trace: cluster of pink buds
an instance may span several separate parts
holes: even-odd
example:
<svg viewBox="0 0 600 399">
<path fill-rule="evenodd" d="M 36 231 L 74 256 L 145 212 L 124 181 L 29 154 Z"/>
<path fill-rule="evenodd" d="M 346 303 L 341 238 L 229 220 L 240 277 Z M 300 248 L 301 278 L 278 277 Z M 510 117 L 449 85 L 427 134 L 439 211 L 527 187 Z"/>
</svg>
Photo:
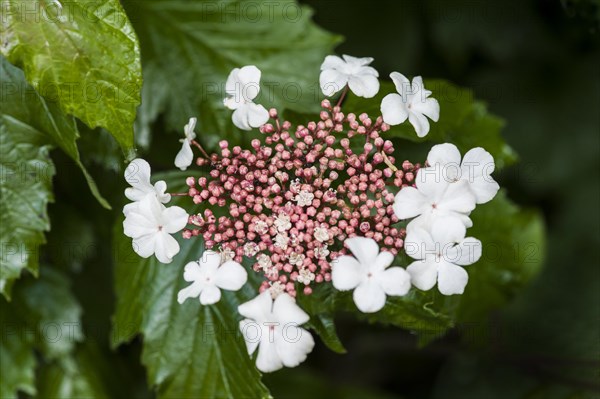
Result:
<svg viewBox="0 0 600 399">
<path fill-rule="evenodd" d="M 320 121 L 298 126 L 293 130 L 290 122 L 280 120 L 275 109 L 268 111 L 275 124 L 263 124 L 259 130 L 265 137 L 263 141 L 253 140 L 251 149 L 231 148 L 227 141 L 220 141 L 220 154 L 202 155 L 196 159 L 196 165 L 209 169 L 207 176 L 191 176 L 186 179 L 189 196 L 195 204 L 210 204 L 202 212 L 189 217 L 189 227 L 183 231 L 184 238 L 203 237 L 207 249 L 218 249 L 223 259 L 241 262 L 247 256 L 254 261 L 253 269 L 267 277 L 260 290 L 270 288 L 274 293 L 286 292 L 295 297 L 298 285 L 307 296 L 312 292 L 311 285 L 331 280 L 331 262 L 346 251 L 343 245 L 344 240 L 358 235 L 371 238 L 383 249 L 395 254 L 402 249 L 406 230 L 392 226 L 398 222 L 393 209 L 394 197 L 399 188 L 413 184 L 419 165 L 404 161 L 399 168 L 395 166 L 393 143 L 379 135 L 389 129 L 380 116 L 375 122 L 366 115 L 344 114 L 338 105 L 332 106 L 328 100 L 323 100 Z M 214 206 L 224 210 L 221 216 L 215 215 Z"/>
</svg>

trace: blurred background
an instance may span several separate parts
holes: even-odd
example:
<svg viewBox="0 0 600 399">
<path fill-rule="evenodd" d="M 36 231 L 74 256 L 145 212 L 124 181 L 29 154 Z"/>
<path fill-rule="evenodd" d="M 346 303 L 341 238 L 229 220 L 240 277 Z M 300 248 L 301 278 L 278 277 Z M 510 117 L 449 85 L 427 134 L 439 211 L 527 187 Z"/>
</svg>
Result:
<svg viewBox="0 0 600 399">
<path fill-rule="evenodd" d="M 375 57 L 374 65 L 384 79 L 394 70 L 412 77 L 441 78 L 474 90 L 475 96 L 487 102 L 490 111 L 507 121 L 502 134 L 519 155 L 520 162 L 495 175 L 512 200 L 523 206 L 542 210 L 547 230 L 547 241 L 544 267 L 537 277 L 507 306 L 470 325 L 466 323 L 422 349 L 414 336 L 401 329 L 357 322 L 343 315 L 336 319 L 338 333 L 349 354 L 337 355 L 320 344 L 303 365 L 264 377 L 275 398 L 394 398 L 423 399 L 600 398 L 600 47 L 600 5 L 593 0 L 567 1 L 552 0 L 452 1 L 380 0 L 376 2 L 351 2 L 340 0 L 301 1 L 315 9 L 315 22 L 327 30 L 345 36 L 345 41 L 336 49 L 339 54 Z M 113 397 L 154 397 L 147 387 L 144 369 L 139 363 L 142 342 L 139 338 L 111 353 L 106 337 L 111 333 L 110 319 L 115 306 L 111 270 L 113 255 L 108 248 L 113 228 L 90 195 L 81 176 L 67 157 L 56 151 L 52 154 L 59 172 L 53 183 L 57 201 L 49 207 L 54 231 L 48 238 L 49 263 L 63 265 L 51 251 L 75 236 L 80 244 L 89 241 L 93 253 L 71 255 L 72 288 L 85 311 L 83 321 L 88 341 L 83 358 L 93 359 L 94 370 L 101 370 L 98 379 L 110 380 Z M 80 148 L 114 166 L 114 170 L 91 164 L 102 193 L 114 193 L 111 204 L 121 203 L 123 184 L 117 171 L 122 164 L 119 153 L 109 162 L 112 152 L 101 153 L 111 142 L 99 144 L 96 135 L 94 141 L 81 139 Z M 153 159 L 166 159 L 158 168 L 170 166 L 178 143 L 171 139 L 172 148 L 154 147 Z M 60 220 L 67 208 L 71 217 Z"/>
</svg>

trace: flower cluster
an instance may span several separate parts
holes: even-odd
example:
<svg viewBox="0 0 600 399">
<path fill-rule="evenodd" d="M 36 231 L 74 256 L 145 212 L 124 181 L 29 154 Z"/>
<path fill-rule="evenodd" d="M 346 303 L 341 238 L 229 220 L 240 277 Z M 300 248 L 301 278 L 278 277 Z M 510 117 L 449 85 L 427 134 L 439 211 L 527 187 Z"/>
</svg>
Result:
<svg viewBox="0 0 600 399">
<path fill-rule="evenodd" d="M 263 138 L 252 140 L 250 149 L 220 141 L 218 153 L 208 153 L 196 139 L 194 118 L 185 126 L 182 147 L 174 162 L 183 171 L 195 163 L 204 173 L 190 173 L 186 180 L 187 192 L 171 194 L 189 198 L 190 205 L 202 207 L 200 212 L 189 215 L 180 207 L 163 207 L 171 199 L 164 182 L 150 183 L 150 166 L 140 158 L 131 163 L 125 177 L 132 186 L 125 195 L 135 202 L 125 207 L 124 233 L 132 238 L 135 251 L 145 258 L 154 253 L 159 261 L 169 263 L 180 247 L 170 234 L 180 231 L 184 239 L 203 239 L 207 252 L 186 265 L 183 278 L 192 284 L 180 291 L 177 299 L 181 304 L 188 298 L 198 298 L 202 305 L 218 303 L 222 289 L 236 291 L 246 283 L 249 269 L 263 276 L 258 297 L 239 306 L 238 312 L 246 318 L 239 324 L 250 355 L 258 348 L 257 367 L 264 372 L 295 366 L 304 360 L 315 344 L 311 335 L 299 326 L 310 318 L 295 302 L 296 295 L 310 295 L 317 284 L 330 284 L 339 291 L 352 290 L 355 304 L 361 312 L 377 312 L 385 306 L 387 296 L 405 296 L 413 286 L 426 291 L 437 285 L 442 295 L 462 294 L 469 276 L 463 267 L 477 261 L 481 255 L 481 242 L 466 235 L 466 228 L 472 225 L 469 215 L 476 205 L 491 200 L 499 188 L 490 175 L 495 166 L 492 156 L 480 147 L 467 152 L 462 160 L 457 148 L 451 144 L 434 145 L 424 164 L 396 160 L 394 144 L 385 137 L 391 126 L 409 121 L 420 138 L 428 133 L 431 121 L 439 119 L 439 105 L 417 76 L 411 82 L 398 72 L 390 74 L 398 92 L 383 97 L 380 116 L 344 112 L 341 107 L 348 92 L 367 99 L 375 96 L 380 88 L 377 71 L 370 66 L 371 58 L 327 56 L 321 68 L 320 85 L 326 97 L 342 92 L 334 103 L 325 98 L 318 119 L 295 127 L 274 109 L 268 110 L 255 102 L 260 92 L 261 71 L 253 65 L 234 69 L 227 80 L 225 106 L 233 110 L 232 122 L 243 131 L 257 127 Z M 416 260 L 405 269 L 393 263 L 401 252 Z"/>
</svg>

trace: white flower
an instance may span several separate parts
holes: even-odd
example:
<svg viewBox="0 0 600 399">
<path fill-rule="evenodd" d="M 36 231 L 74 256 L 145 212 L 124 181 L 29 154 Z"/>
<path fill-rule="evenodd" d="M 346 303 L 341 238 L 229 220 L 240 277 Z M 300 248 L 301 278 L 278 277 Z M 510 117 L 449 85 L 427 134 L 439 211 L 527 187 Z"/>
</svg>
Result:
<svg viewBox="0 0 600 399">
<path fill-rule="evenodd" d="M 403 296 L 410 290 L 410 275 L 400 267 L 389 267 L 394 260 L 394 256 L 389 252 L 379 252 L 379 247 L 373 239 L 362 237 L 354 237 L 345 240 L 345 244 L 351 251 L 355 257 L 347 256 L 341 256 L 332 262 L 332 283 L 337 290 L 344 291 L 354 289 L 353 296 L 354 301 L 359 310 L 365 313 L 377 312 L 384 307 L 386 300 L 386 295 L 395 296 Z"/>
<path fill-rule="evenodd" d="M 248 242 L 243 247 L 245 256 L 250 257 L 254 256 L 259 250 L 259 245 L 254 242 Z"/>
<path fill-rule="evenodd" d="M 322 247 L 318 247 L 314 249 L 314 253 L 316 258 L 319 259 L 325 259 L 330 253 L 330 252 L 327 245 L 323 245 Z"/>
<path fill-rule="evenodd" d="M 445 295 L 462 294 L 468 281 L 468 274 L 462 266 L 470 265 L 478 261 L 482 252 L 482 246 L 480 241 L 471 237 L 465 238 L 466 228 L 460 221 L 454 218 L 442 218 L 435 221 L 431 228 L 431 233 L 419 227 L 413 229 L 409 229 L 404 244 L 407 255 L 417 260 L 407 267 L 407 272 L 411 275 L 412 284 L 422 290 L 430 290 L 437 282 L 439 291 Z"/>
<path fill-rule="evenodd" d="M 261 220 L 259 220 L 255 222 L 255 226 L 254 227 L 255 232 L 261 235 L 267 233 L 268 231 L 268 225 L 265 221 Z"/>
<path fill-rule="evenodd" d="M 267 122 L 269 118 L 269 113 L 262 105 L 256 104 L 252 101 L 257 97 L 260 90 L 259 84 L 261 76 L 261 71 L 255 66 L 251 65 L 240 68 L 236 68 L 232 70 L 227 80 L 225 89 L 228 96 L 224 101 L 224 105 L 228 108 L 234 111 L 232 118 L 234 125 L 243 130 L 250 130 L 253 128 L 259 127 Z"/>
<path fill-rule="evenodd" d="M 191 147 L 191 142 L 195 139 L 196 135 L 194 130 L 197 120 L 196 118 L 190 118 L 188 124 L 185 125 L 184 130 L 185 138 L 180 140 L 182 147 L 176 156 L 175 161 L 175 166 L 179 168 L 183 171 L 187 169 L 191 165 L 193 161 L 193 153 Z"/>
<path fill-rule="evenodd" d="M 302 207 L 304 206 L 308 206 L 312 205 L 312 202 L 314 198 L 314 194 L 308 191 L 304 190 L 302 190 L 296 195 L 294 199 L 297 203 L 297 205 Z"/>
<path fill-rule="evenodd" d="M 270 285 L 269 290 L 270 294 L 273 299 L 277 298 L 279 295 L 283 293 L 285 289 L 285 285 L 279 281 L 274 281 L 276 282 L 270 282 L 269 285 Z"/>
<path fill-rule="evenodd" d="M 256 359 L 256 367 L 263 372 L 273 372 L 284 367 L 295 367 L 305 360 L 314 347 L 314 340 L 310 333 L 298 326 L 309 321 L 309 316 L 296 304 L 293 298 L 286 293 L 281 293 L 273 300 L 269 289 L 248 302 L 241 304 L 238 308 L 239 313 L 246 318 L 240 322 L 240 329 L 246 343 L 248 352 L 251 356 L 258 349 L 258 355 Z"/>
<path fill-rule="evenodd" d="M 288 246 L 289 241 L 289 237 L 284 233 L 280 233 L 275 236 L 274 245 L 284 250 L 286 250 Z"/>
<path fill-rule="evenodd" d="M 381 111 L 384 122 L 390 125 L 397 125 L 402 123 L 408 118 L 415 129 L 418 137 L 424 137 L 430 131 L 430 125 L 427 117 L 437 122 L 439 118 L 439 105 L 436 99 L 428 97 L 432 92 L 425 89 L 423 83 L 422 78 L 418 76 L 414 78 L 411 84 L 405 76 L 397 72 L 392 72 L 390 75 L 396 87 L 398 94 L 395 93 L 389 94 L 383 98 L 381 105 Z"/>
<path fill-rule="evenodd" d="M 289 257 L 289 262 L 290 264 L 298 267 L 302 266 L 303 263 L 305 259 L 305 255 L 303 254 L 299 254 L 295 252 L 292 252 Z"/>
<path fill-rule="evenodd" d="M 393 207 L 396 216 L 400 219 L 417 218 L 410 222 L 409 226 L 419 225 L 425 228 L 429 228 L 434 220 L 439 217 L 450 216 L 458 218 L 468 227 L 472 227 L 472 222 L 469 217 L 469 213 L 475 208 L 475 197 L 469 188 L 468 182 L 462 180 L 454 183 L 449 182 L 433 170 L 422 168 L 417 172 L 416 181 L 416 188 L 411 186 L 403 187 L 396 196 Z"/>
<path fill-rule="evenodd" d="M 309 283 L 315 279 L 315 274 L 311 272 L 308 268 L 301 268 L 299 272 L 297 279 L 298 282 L 306 285 L 311 284 Z"/>
<path fill-rule="evenodd" d="M 220 252 L 221 259 L 221 263 L 225 263 L 224 262 L 233 260 L 235 256 L 235 251 L 227 247 L 223 248 L 222 248 Z"/>
<path fill-rule="evenodd" d="M 466 181 L 476 198 L 476 203 L 480 204 L 488 202 L 495 196 L 499 189 L 498 183 L 494 181 L 491 175 L 495 168 L 494 160 L 490 153 L 479 147 L 469 150 L 461 160 L 461 155 L 458 149 L 455 145 L 448 143 L 433 146 L 428 155 L 427 160 L 430 167 L 439 172 L 442 177 L 452 183 L 459 181 Z"/>
<path fill-rule="evenodd" d="M 374 59 L 369 57 L 363 58 L 358 58 L 346 55 L 343 55 L 343 59 L 337 56 L 330 55 L 326 57 L 321 67 L 320 82 L 321 89 L 326 96 L 331 96 L 341 90 L 347 85 L 354 94 L 360 97 L 370 98 L 375 96 L 379 90 L 380 86 L 378 79 L 379 73 L 372 67 L 368 66 Z"/>
<path fill-rule="evenodd" d="M 186 299 L 199 297 L 199 300 L 202 305 L 210 305 L 218 302 L 221 297 L 221 289 L 232 291 L 237 291 L 247 282 L 247 272 L 239 263 L 231 261 L 227 261 L 221 264 L 221 256 L 214 251 L 208 250 L 203 254 L 202 258 L 195 262 L 190 262 L 185 266 L 183 275 L 184 279 L 192 284 L 179 291 L 177 299 L 181 305 Z"/>
<path fill-rule="evenodd" d="M 127 236 L 133 238 L 133 248 L 135 252 L 143 258 L 147 258 L 154 254 L 159 261 L 163 263 L 170 263 L 175 255 L 179 252 L 180 248 L 179 244 L 170 234 L 176 233 L 184 228 L 188 221 L 188 215 L 182 208 L 175 206 L 167 208 L 160 204 L 155 196 L 148 195 L 138 203 L 138 206 L 127 214 L 123 223 L 124 233 Z"/>
<path fill-rule="evenodd" d="M 314 229 L 314 238 L 320 242 L 324 242 L 329 240 L 329 233 L 327 229 L 322 227 L 318 227 Z"/>
<path fill-rule="evenodd" d="M 265 271 L 272 267 L 272 263 L 271 259 L 268 255 L 264 254 L 261 254 L 257 256 L 257 261 L 260 267 Z"/>
<path fill-rule="evenodd" d="M 147 161 L 137 158 L 132 161 L 127 167 L 124 173 L 125 180 L 131 187 L 125 189 L 125 196 L 134 203 L 127 204 L 122 211 L 126 215 L 138 206 L 137 202 L 142 200 L 145 197 L 150 194 L 154 196 L 162 203 L 168 203 L 171 199 L 171 195 L 164 192 L 167 188 L 166 182 L 162 180 L 155 183 L 154 186 L 150 183 L 151 169 Z"/>
<path fill-rule="evenodd" d="M 292 225 L 291 224 L 289 215 L 288 215 L 284 213 L 279 213 L 279 215 L 275 218 L 274 223 L 278 231 L 282 232 L 286 231 L 290 229 Z"/>
</svg>

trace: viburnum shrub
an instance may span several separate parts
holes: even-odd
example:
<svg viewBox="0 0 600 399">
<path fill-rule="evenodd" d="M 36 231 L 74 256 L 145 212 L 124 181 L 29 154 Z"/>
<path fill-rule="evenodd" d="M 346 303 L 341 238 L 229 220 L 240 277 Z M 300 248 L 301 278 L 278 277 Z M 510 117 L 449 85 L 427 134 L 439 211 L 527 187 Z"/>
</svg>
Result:
<svg viewBox="0 0 600 399">
<path fill-rule="evenodd" d="M 180 250 L 175 233 L 189 240 L 204 240 L 206 251 L 185 265 L 183 279 L 191 284 L 180 291 L 177 299 L 183 307 L 188 298 L 197 298 L 205 307 L 219 302 L 222 290 L 238 290 L 247 283 L 248 273 L 258 273 L 262 278 L 259 296 L 237 307 L 242 318 L 239 327 L 251 355 L 258 349 L 256 365 L 263 373 L 297 365 L 304 360 L 315 344 L 311 334 L 300 326 L 310 319 L 295 301 L 299 295 L 311 295 L 318 284 L 329 284 L 339 291 L 351 291 L 356 307 L 363 313 L 379 312 L 385 305 L 387 296 L 405 296 L 411 289 L 430 290 L 436 286 L 442 295 L 462 294 L 468 281 L 467 266 L 476 263 L 482 254 L 482 242 L 466 235 L 472 224 L 469 215 L 476 205 L 490 201 L 500 188 L 491 176 L 495 159 L 482 148 L 473 148 L 463 156 L 453 144 L 434 145 L 425 160 L 404 160 L 402 154 L 385 135 L 390 126 L 410 122 L 419 138 L 425 136 L 439 117 L 439 104 L 418 76 L 411 81 L 396 71 L 390 75 L 398 92 L 386 95 L 381 102 L 381 115 L 345 113 L 342 105 L 349 94 L 372 99 L 380 89 L 377 70 L 369 66 L 373 59 L 327 56 L 321 67 L 320 86 L 326 97 L 341 93 L 334 102 L 326 98 L 321 102 L 322 110 L 313 120 L 296 126 L 282 118 L 280 111 L 254 103 L 260 91 L 261 70 L 252 65 L 234 69 L 227 80 L 224 106 L 232 110 L 233 123 L 242 130 L 259 129 L 263 139 L 253 139 L 248 149 L 221 140 L 218 153 L 207 152 L 195 131 L 195 117 L 185 126 L 181 149 L 175 159 L 175 166 L 183 170 L 196 166 L 185 180 L 187 192 L 168 193 L 165 181 L 151 182 L 150 165 L 142 159 L 133 160 L 124 174 L 130 186 L 124 193 L 133 202 L 125 206 L 124 234 L 133 239 L 133 250 L 144 259 L 154 255 L 161 263 L 170 263 Z M 200 206 L 202 211 L 191 213 L 178 206 L 167 206 L 173 196 L 186 196 L 191 209 Z M 402 253 L 414 261 L 408 265 L 399 265 Z M 245 258 L 251 260 L 251 269 L 241 265 Z M 215 215 L 215 208 L 222 208 L 221 216 Z"/>
</svg>

